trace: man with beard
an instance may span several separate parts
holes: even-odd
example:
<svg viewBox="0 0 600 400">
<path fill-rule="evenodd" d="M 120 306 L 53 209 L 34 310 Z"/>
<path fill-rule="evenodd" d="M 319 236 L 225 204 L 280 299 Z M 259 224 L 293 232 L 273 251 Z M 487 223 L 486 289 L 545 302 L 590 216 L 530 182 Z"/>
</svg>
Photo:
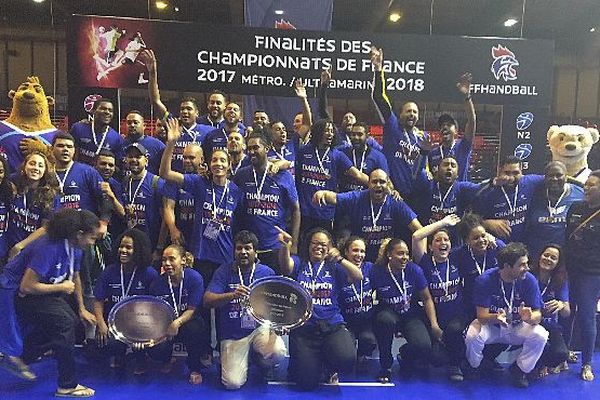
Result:
<svg viewBox="0 0 600 400">
<path fill-rule="evenodd" d="M 248 231 L 241 231 L 234 237 L 235 249 L 235 258 L 233 263 L 224 264 L 216 270 L 204 296 L 204 303 L 205 307 L 219 308 L 219 321 L 221 340 L 221 381 L 227 389 L 235 390 L 244 385 L 247 379 L 250 349 L 253 349 L 263 366 L 272 366 L 281 360 L 287 353 L 283 340 L 265 325 L 259 325 L 249 314 L 248 309 L 243 306 L 243 300 L 249 296 L 250 292 L 249 286 L 256 280 L 275 275 L 274 271 L 267 266 L 257 262 L 256 253 L 258 242 L 256 235 Z"/>
<path fill-rule="evenodd" d="M 384 155 L 369 143 L 369 127 L 361 122 L 355 122 L 348 133 L 348 137 L 352 146 L 343 146 L 342 151 L 352 161 L 354 167 L 368 175 L 376 169 L 380 169 L 388 173 L 388 165 Z M 344 179 L 340 191 L 343 192 L 366 189 L 366 186 L 359 185 Z"/>
<path fill-rule="evenodd" d="M 177 244 L 181 246 L 190 245 L 195 241 L 193 234 L 194 230 L 195 212 L 195 200 L 194 196 L 182 188 L 177 187 L 177 185 L 167 182 L 165 185 L 165 192 L 163 200 L 163 218 L 170 235 L 171 243 Z M 201 146 L 197 143 L 191 143 L 184 149 L 183 156 L 183 166 L 184 174 L 199 174 L 204 171 L 204 159 Z"/>
<path fill-rule="evenodd" d="M 474 302 L 477 308 L 477 317 L 468 327 L 465 341 L 467 350 L 466 354 L 468 362 L 472 368 L 478 368 L 483 358 L 484 345 L 491 343 L 501 343 L 524 346 L 511 368 L 511 373 L 514 385 L 523 388 L 529 385 L 526 374 L 532 371 L 544 350 L 549 333 L 540 324 L 542 317 L 542 300 L 537 280 L 528 270 L 528 251 L 523 243 L 515 242 L 509 244 L 499 252 L 497 256 L 499 267 L 487 270 L 475 281 Z"/>
<path fill-rule="evenodd" d="M 224 123 L 221 128 L 214 129 L 208 133 L 202 144 L 203 149 L 206 159 L 210 159 L 213 151 L 219 149 L 226 149 L 228 137 L 231 132 L 239 132 L 243 134 L 238 125 L 240 121 L 241 114 L 241 110 L 238 104 L 232 102 L 227 104 L 224 114 Z"/>
<path fill-rule="evenodd" d="M 313 202 L 317 205 L 333 205 L 344 214 L 351 215 L 351 234 L 364 238 L 366 245 L 366 260 L 372 262 L 376 261 L 379 248 L 385 238 L 407 238 L 407 228 L 411 233 L 422 227 L 415 213 L 401 200 L 394 200 L 389 193 L 389 179 L 387 173 L 379 168 L 370 173 L 367 190 L 338 193 L 327 190 L 321 190 L 316 192 L 313 197 Z"/>
<path fill-rule="evenodd" d="M 381 121 L 384 125 L 383 140 L 383 152 L 387 160 L 390 172 L 390 177 L 394 186 L 406 200 L 409 205 L 414 205 L 414 200 L 410 197 L 413 193 L 413 181 L 417 175 L 427 173 L 420 167 L 421 143 L 429 138 L 416 127 L 419 117 L 419 110 L 416 102 L 408 101 L 402 104 L 399 116 L 395 113 L 385 91 L 385 80 L 383 68 L 383 50 L 371 47 L 371 61 L 374 68 L 374 81 L 372 95 L 375 106 L 378 111 Z"/>
<path fill-rule="evenodd" d="M 96 157 L 102 149 L 107 149 L 111 151 L 119 157 L 123 146 L 123 140 L 119 133 L 110 126 L 112 120 L 114 115 L 114 105 L 111 99 L 105 98 L 101 98 L 94 103 L 93 116 L 91 123 L 85 122 L 77 122 L 71 127 L 70 134 L 75 138 L 75 145 L 78 151 L 77 156 L 78 161 L 94 166 Z"/>
<path fill-rule="evenodd" d="M 286 218 L 291 217 L 292 253 L 296 254 L 300 224 L 300 210 L 297 193 L 293 178 L 287 170 L 281 170 L 274 174 L 268 172 L 267 153 L 270 147 L 270 143 L 263 135 L 253 134 L 248 139 L 248 157 L 251 162 L 251 166 L 243 168 L 237 173 L 233 180 L 243 193 L 243 199 L 237 210 L 240 229 L 252 230 L 261 239 L 256 249 L 260 256 L 261 262 L 278 271 L 278 255 L 281 245 L 277 238 L 279 232 L 277 227 L 286 228 Z"/>
<path fill-rule="evenodd" d="M 246 142 L 243 136 L 237 131 L 232 131 L 229 135 L 227 139 L 227 151 L 230 157 L 230 178 L 233 179 L 239 170 L 244 167 L 248 166 L 251 164 L 249 159 L 246 154 Z"/>
<path fill-rule="evenodd" d="M 485 219 L 485 227 L 496 236 L 511 241 L 523 241 L 526 225 L 526 218 L 531 200 L 536 189 L 543 184 L 543 175 L 522 175 L 521 160 L 513 155 L 508 155 L 501 163 L 497 176 L 490 185 L 478 192 L 473 202 L 473 210 Z"/>
<path fill-rule="evenodd" d="M 336 130 L 336 140 L 339 145 L 340 149 L 352 147 L 352 144 L 350 136 L 353 126 L 357 123 L 357 119 L 354 113 L 350 112 L 346 112 L 342 118 L 341 125 Z M 319 117 L 332 119 L 328 111 L 328 106 L 327 89 L 331 80 L 331 68 L 321 71 L 320 83 L 318 95 L 318 101 Z M 366 142 L 370 147 L 382 152 L 382 146 L 373 138 L 369 136 L 367 130 L 367 137 Z"/>
<path fill-rule="evenodd" d="M 455 214 L 461 217 L 470 205 L 480 187 L 479 185 L 467 181 L 463 182 L 457 180 L 459 165 L 457 160 L 447 155 L 440 163 L 437 169 L 433 180 L 423 179 L 426 175 L 419 175 L 420 180 L 414 183 L 415 193 L 415 210 L 422 221 L 426 224 L 431 224 L 438 221 L 449 215 Z M 460 241 L 454 226 L 450 226 L 446 228 L 451 232 L 450 238 L 452 243 L 459 243 Z"/>
<path fill-rule="evenodd" d="M 268 126 L 270 125 L 270 120 L 268 114 L 263 110 L 255 110 L 254 112 L 253 123 L 255 126 L 259 126 L 264 129 Z"/>
<path fill-rule="evenodd" d="M 201 125 L 205 125 L 211 127 L 211 129 L 219 128 L 223 121 L 223 114 L 225 109 L 226 101 L 226 97 L 224 93 L 218 90 L 214 90 L 209 94 L 208 105 L 207 104 L 208 113 L 197 118 L 197 123 Z"/>
<path fill-rule="evenodd" d="M 284 169 L 289 171 L 294 177 L 294 168 L 296 153 L 296 143 L 288 137 L 288 133 L 284 123 L 281 121 L 273 121 L 270 125 L 270 134 L 271 146 L 268 151 L 267 156 L 269 161 L 278 164 L 279 169 Z"/>
<path fill-rule="evenodd" d="M 198 107 L 196 99 L 192 97 L 183 97 L 180 102 L 179 117 L 181 132 L 180 138 L 175 145 L 172 161 L 172 169 L 178 172 L 183 171 L 183 150 L 189 143 L 198 142 L 202 144 L 208 132 L 214 129 L 211 125 L 207 125 L 196 122 L 199 115 Z M 152 102 L 157 109 L 157 114 L 162 115 L 163 123 L 171 116 L 161 99 L 158 83 L 157 70 L 157 60 L 152 50 L 145 50 L 138 56 L 147 67 L 149 74 L 149 81 L 148 85 L 149 95 Z"/>
<path fill-rule="evenodd" d="M 462 139 L 455 139 L 458 128 L 456 120 L 450 114 L 442 114 L 438 119 L 438 126 L 442 134 L 442 143 L 431 150 L 428 157 L 429 168 L 434 174 L 442 159 L 449 156 L 455 158 L 459 164 L 458 181 L 467 181 L 473 139 L 476 128 L 476 115 L 470 92 L 471 73 L 463 74 L 457 84 L 458 91 L 465 96 L 465 111 L 468 119 L 466 124 L 464 133 Z"/>
<path fill-rule="evenodd" d="M 140 143 L 134 143 L 125 149 L 125 161 L 130 172 L 123 182 L 123 197 L 125 201 L 125 207 L 127 226 L 130 229 L 135 227 L 146 233 L 150 239 L 152 248 L 156 250 L 161 226 L 161 208 L 165 182 L 157 176 L 147 171 L 148 157 L 148 152 Z"/>
<path fill-rule="evenodd" d="M 144 118 L 141 112 L 137 110 L 132 110 L 126 115 L 127 135 L 124 141 L 124 147 L 123 149 L 134 143 L 139 143 L 144 146 L 148 152 L 148 156 L 149 160 L 148 169 L 152 174 L 158 174 L 161 159 L 165 146 L 161 141 L 153 137 L 145 135 L 145 127 Z"/>
</svg>

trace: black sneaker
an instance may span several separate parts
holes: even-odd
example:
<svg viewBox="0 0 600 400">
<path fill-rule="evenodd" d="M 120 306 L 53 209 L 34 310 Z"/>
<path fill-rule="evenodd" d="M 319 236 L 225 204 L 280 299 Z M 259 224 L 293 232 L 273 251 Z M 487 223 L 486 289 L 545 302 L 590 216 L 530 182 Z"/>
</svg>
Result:
<svg viewBox="0 0 600 400">
<path fill-rule="evenodd" d="M 377 377 L 377 381 L 383 384 L 390 383 L 391 381 L 392 370 L 390 369 L 381 369 Z"/>
<path fill-rule="evenodd" d="M 529 382 L 527 376 L 527 374 L 522 371 L 516 364 L 513 364 L 510 369 L 511 376 L 512 382 L 515 387 L 521 388 L 525 388 L 529 387 Z"/>
<path fill-rule="evenodd" d="M 449 380 L 453 382 L 461 382 L 464 380 L 464 376 L 462 371 L 460 367 L 455 365 L 454 366 L 450 365 L 452 366 L 448 366 L 447 371 Z"/>
</svg>

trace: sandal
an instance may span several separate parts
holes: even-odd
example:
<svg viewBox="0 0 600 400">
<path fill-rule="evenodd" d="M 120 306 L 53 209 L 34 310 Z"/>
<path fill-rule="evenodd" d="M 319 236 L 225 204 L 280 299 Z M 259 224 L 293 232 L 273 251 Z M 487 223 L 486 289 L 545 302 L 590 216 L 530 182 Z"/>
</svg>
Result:
<svg viewBox="0 0 600 400">
<path fill-rule="evenodd" d="M 392 373 L 391 369 L 382 369 L 379 373 L 377 379 L 377 381 L 383 384 L 386 384 L 391 382 L 391 377 Z"/>
<path fill-rule="evenodd" d="M 198 372 L 194 371 L 190 373 L 189 378 L 189 383 L 193 385 L 198 385 L 202 383 L 203 378 L 201 374 Z"/>
<path fill-rule="evenodd" d="M 331 385 L 338 385 L 339 383 L 339 374 L 336 372 L 335 372 L 330 375 L 330 376 L 327 383 Z"/>
<path fill-rule="evenodd" d="M 62 397 L 83 398 L 90 397 L 94 396 L 95 392 L 94 390 L 88 387 L 79 384 L 74 388 L 58 388 L 54 395 L 57 397 Z"/>
<path fill-rule="evenodd" d="M 569 363 L 576 363 L 578 360 L 577 354 L 573 351 L 569 351 L 569 353 L 567 361 Z"/>
<path fill-rule="evenodd" d="M 594 380 L 594 376 L 591 365 L 589 364 L 584 364 L 582 367 L 581 374 L 581 378 L 585 381 L 592 381 Z"/>
<path fill-rule="evenodd" d="M 22 360 L 18 357 L 4 355 L 0 355 L 0 367 L 1 367 L 12 374 L 22 379 L 29 381 L 36 381 L 37 377 Z"/>
<path fill-rule="evenodd" d="M 542 367 L 537 370 L 536 378 L 537 377 L 538 379 L 542 379 L 548 376 L 549 374 L 549 368 L 547 367 Z"/>
</svg>

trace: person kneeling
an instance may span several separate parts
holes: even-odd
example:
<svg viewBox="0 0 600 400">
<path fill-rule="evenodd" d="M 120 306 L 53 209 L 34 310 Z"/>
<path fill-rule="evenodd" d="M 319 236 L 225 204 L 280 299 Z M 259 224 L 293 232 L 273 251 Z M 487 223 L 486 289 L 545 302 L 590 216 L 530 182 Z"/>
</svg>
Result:
<svg viewBox="0 0 600 400">
<path fill-rule="evenodd" d="M 234 238 L 234 252 L 235 260 L 230 264 L 224 264 L 216 270 L 204 296 L 205 307 L 220 308 L 219 316 L 221 347 L 221 379 L 224 386 L 232 390 L 238 389 L 247 382 L 249 352 L 251 347 L 262 358 L 261 364 L 266 367 L 275 365 L 288 354 L 282 339 L 266 326 L 257 326 L 256 322 L 242 305 L 243 301 L 250 293 L 249 286 L 257 279 L 276 275 L 272 269 L 256 262 L 257 237 L 249 231 L 240 231 Z"/>
<path fill-rule="evenodd" d="M 492 343 L 504 343 L 512 345 L 522 345 L 523 348 L 511 370 L 514 384 L 518 387 L 525 387 L 529 385 L 526 374 L 531 372 L 543 353 L 548 337 L 548 332 L 540 324 L 542 317 L 542 301 L 536 278 L 528 270 L 528 250 L 522 243 L 511 243 L 498 252 L 497 259 L 500 266 L 486 271 L 476 279 L 473 298 L 477 309 L 477 317 L 468 328 L 466 338 L 466 356 L 471 368 L 478 368 L 483 358 L 482 352 L 485 345 Z"/>
</svg>

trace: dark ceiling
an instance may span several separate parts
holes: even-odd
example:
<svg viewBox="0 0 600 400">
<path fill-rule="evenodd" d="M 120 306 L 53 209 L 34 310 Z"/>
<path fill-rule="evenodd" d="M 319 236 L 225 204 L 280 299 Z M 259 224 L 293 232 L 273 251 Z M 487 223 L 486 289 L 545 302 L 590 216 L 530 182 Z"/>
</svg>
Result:
<svg viewBox="0 0 600 400">
<path fill-rule="evenodd" d="M 529 38 L 555 39 L 558 47 L 575 49 L 590 48 L 600 48 L 600 0 L 334 0 L 333 29 L 337 30 L 429 34 L 444 35 L 497 36 L 520 37 Z M 166 0 L 170 3 L 168 10 L 160 11 L 156 9 L 154 0 L 47 0 L 39 4 L 29 0 L 0 0 L 0 17 L 5 25 L 19 25 L 26 23 L 36 26 L 64 26 L 69 14 L 87 14 L 169 19 L 210 23 L 217 21 L 223 24 L 238 25 L 243 24 L 243 0 Z M 403 16 L 395 25 L 387 20 L 390 11 L 400 11 Z M 503 27 L 503 21 L 510 17 L 517 19 L 519 23 L 509 28 Z M 589 32 L 593 26 L 597 26 L 596 32 Z"/>
</svg>

